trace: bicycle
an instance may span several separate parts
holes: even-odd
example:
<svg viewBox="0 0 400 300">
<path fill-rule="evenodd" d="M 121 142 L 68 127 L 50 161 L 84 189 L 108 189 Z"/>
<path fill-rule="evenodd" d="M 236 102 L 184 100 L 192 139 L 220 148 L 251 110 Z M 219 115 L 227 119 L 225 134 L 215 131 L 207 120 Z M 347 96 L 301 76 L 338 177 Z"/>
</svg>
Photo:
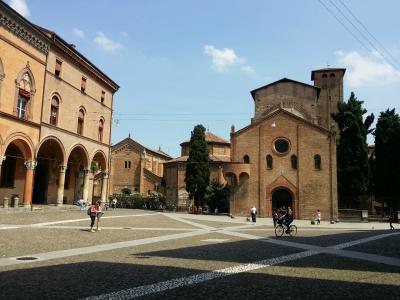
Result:
<svg viewBox="0 0 400 300">
<path fill-rule="evenodd" d="M 285 233 L 291 236 L 292 237 L 296 236 L 297 232 L 297 226 L 292 224 L 288 227 L 285 225 L 281 223 L 282 224 L 278 224 L 275 228 L 275 233 L 276 237 L 281 237 Z"/>
</svg>

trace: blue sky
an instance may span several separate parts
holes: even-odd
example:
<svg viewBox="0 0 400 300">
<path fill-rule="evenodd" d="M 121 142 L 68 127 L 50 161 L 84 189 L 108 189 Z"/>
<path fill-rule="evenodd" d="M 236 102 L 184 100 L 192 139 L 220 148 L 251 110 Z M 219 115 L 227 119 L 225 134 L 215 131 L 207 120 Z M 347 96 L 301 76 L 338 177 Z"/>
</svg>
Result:
<svg viewBox="0 0 400 300">
<path fill-rule="evenodd" d="M 180 142 L 190 139 L 190 133 L 194 126 L 200 123 L 217 135 L 229 140 L 230 125 L 234 124 L 237 129 L 248 125 L 254 111 L 254 104 L 249 91 L 285 77 L 311 84 L 310 77 L 311 70 L 329 66 L 347 68 L 344 87 L 345 101 L 353 90 L 360 100 L 364 100 L 368 112 L 373 112 L 377 118 L 380 111 L 393 107 L 400 111 L 399 97 L 400 79 L 399 0 L 335 0 L 272 1 L 258 0 L 243 1 L 225 0 L 148 0 L 144 1 L 117 0 L 65 1 L 43 0 L 12 0 L 8 2 L 31 21 L 56 32 L 67 41 L 77 45 L 77 49 L 121 86 L 114 99 L 113 144 L 128 136 L 128 132 L 140 143 L 151 148 L 159 148 L 175 157 L 180 155 Z M 369 37 L 375 49 L 363 37 L 338 11 L 333 3 L 363 32 L 362 28 L 348 12 L 346 6 L 380 43 Z M 351 35 L 328 11 L 321 3 L 327 6 L 352 32 L 357 38 Z"/>
</svg>

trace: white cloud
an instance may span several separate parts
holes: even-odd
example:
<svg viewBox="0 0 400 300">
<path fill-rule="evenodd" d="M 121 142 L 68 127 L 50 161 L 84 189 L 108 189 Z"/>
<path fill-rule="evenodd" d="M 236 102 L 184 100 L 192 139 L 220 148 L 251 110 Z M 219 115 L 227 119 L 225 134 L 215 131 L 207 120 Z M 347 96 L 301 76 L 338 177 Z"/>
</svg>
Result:
<svg viewBox="0 0 400 300">
<path fill-rule="evenodd" d="M 242 71 L 248 74 L 251 74 L 255 73 L 254 68 L 248 65 L 243 66 L 241 67 Z"/>
<path fill-rule="evenodd" d="M 81 30 L 77 28 L 74 28 L 73 30 L 73 34 L 78 37 L 82 39 L 86 38 L 85 37 L 85 33 Z"/>
<path fill-rule="evenodd" d="M 30 15 L 30 11 L 25 0 L 11 0 L 9 4 L 10 4 L 10 6 L 20 14 L 25 17 L 27 17 Z"/>
<path fill-rule="evenodd" d="M 113 41 L 106 36 L 101 32 L 98 32 L 97 35 L 94 40 L 96 44 L 106 51 L 111 52 L 122 47 L 122 45 Z"/>
<path fill-rule="evenodd" d="M 218 49 L 211 45 L 204 45 L 204 53 L 212 57 L 212 65 L 214 69 L 218 72 L 223 72 L 227 71 L 230 66 L 237 65 L 241 65 L 241 70 L 247 74 L 251 74 L 255 72 L 253 67 L 247 65 L 245 59 L 238 56 L 233 49 L 228 48 Z"/>
<path fill-rule="evenodd" d="M 228 67 L 238 62 L 239 61 L 239 57 L 238 57 L 233 49 L 225 48 L 221 50 L 216 48 L 212 45 L 205 45 L 204 48 L 204 53 L 211 56 L 212 58 L 213 67 L 219 72 L 221 72 L 226 71 Z"/>
<path fill-rule="evenodd" d="M 396 69 L 382 58 L 379 52 L 372 51 L 370 55 L 362 56 L 358 52 L 354 51 L 346 53 L 340 50 L 335 52 L 339 63 L 343 64 L 347 69 L 347 78 L 349 85 L 354 87 L 369 84 L 375 84 L 390 83 L 400 81 L 400 71 Z"/>
</svg>

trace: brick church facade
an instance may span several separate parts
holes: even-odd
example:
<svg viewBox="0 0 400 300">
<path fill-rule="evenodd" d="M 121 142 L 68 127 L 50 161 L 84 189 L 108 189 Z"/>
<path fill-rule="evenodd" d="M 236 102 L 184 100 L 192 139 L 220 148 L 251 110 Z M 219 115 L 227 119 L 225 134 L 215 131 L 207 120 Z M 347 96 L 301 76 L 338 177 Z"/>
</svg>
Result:
<svg viewBox="0 0 400 300">
<path fill-rule="evenodd" d="M 310 219 L 318 208 L 322 213 L 323 220 L 336 220 L 338 212 L 336 165 L 336 126 L 330 114 L 337 111 L 337 103 L 343 101 L 343 77 L 346 69 L 336 68 L 327 68 L 312 71 L 311 75 L 314 85 L 304 83 L 285 78 L 251 91 L 255 106 L 255 113 L 249 125 L 237 131 L 232 126 L 231 135 L 231 162 L 223 165 L 224 176 L 230 189 L 230 212 L 234 215 L 248 215 L 251 207 L 256 205 L 260 216 L 271 217 L 273 209 L 283 206 L 291 206 L 297 219 Z"/>
</svg>

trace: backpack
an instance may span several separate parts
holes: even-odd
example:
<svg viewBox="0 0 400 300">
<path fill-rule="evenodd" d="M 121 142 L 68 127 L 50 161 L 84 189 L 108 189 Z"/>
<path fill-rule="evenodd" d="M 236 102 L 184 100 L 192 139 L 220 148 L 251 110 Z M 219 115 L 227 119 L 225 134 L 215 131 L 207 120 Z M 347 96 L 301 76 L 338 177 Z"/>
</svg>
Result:
<svg viewBox="0 0 400 300">
<path fill-rule="evenodd" d="M 90 206 L 87 210 L 87 215 L 89 215 L 90 217 L 91 213 L 91 208 Z"/>
</svg>

